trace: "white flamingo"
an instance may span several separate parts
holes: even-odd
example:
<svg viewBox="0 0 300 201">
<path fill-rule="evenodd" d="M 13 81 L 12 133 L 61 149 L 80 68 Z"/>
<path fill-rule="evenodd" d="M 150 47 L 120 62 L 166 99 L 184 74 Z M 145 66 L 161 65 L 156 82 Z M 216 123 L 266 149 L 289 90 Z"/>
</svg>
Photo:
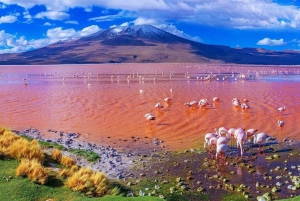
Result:
<svg viewBox="0 0 300 201">
<path fill-rule="evenodd" d="M 261 144 L 265 142 L 270 136 L 263 132 L 259 133 L 254 135 L 254 142 L 256 145 L 257 143 L 259 147 L 258 150 L 260 151 Z"/>
<path fill-rule="evenodd" d="M 236 139 L 237 143 L 237 147 L 241 149 L 241 156 L 243 156 L 243 145 L 247 138 L 247 135 L 244 129 L 242 128 L 238 128 L 237 130 L 236 128 L 234 135 Z"/>
<path fill-rule="evenodd" d="M 284 123 L 285 125 L 284 121 L 280 120 L 278 120 L 278 126 L 280 127 L 284 127 Z"/>
<path fill-rule="evenodd" d="M 232 101 L 233 106 L 237 106 L 235 107 L 240 106 L 240 101 L 236 98 L 235 97 Z"/>
<path fill-rule="evenodd" d="M 217 140 L 217 145 L 222 144 L 228 144 L 228 143 L 230 139 L 224 136 L 220 136 Z"/>
<path fill-rule="evenodd" d="M 191 108 L 197 107 L 198 103 L 197 101 L 192 101 L 190 102 L 184 103 L 184 106 L 189 107 L 193 107 Z"/>
<path fill-rule="evenodd" d="M 227 144 L 220 144 L 218 145 L 217 143 L 216 154 L 216 158 L 217 160 L 219 155 L 222 156 L 223 155 L 225 159 L 226 155 L 226 152 L 228 148 Z"/>
<path fill-rule="evenodd" d="M 150 113 L 148 113 L 143 117 L 147 118 L 145 119 L 149 121 L 149 124 L 152 123 L 150 122 L 156 119 L 156 117 Z"/>
<path fill-rule="evenodd" d="M 168 103 L 169 103 L 172 99 L 168 97 L 167 97 L 163 100 Z"/>
<path fill-rule="evenodd" d="M 227 136 L 226 137 L 230 139 L 233 138 L 234 138 L 234 133 L 236 129 L 234 128 L 230 128 L 227 133 Z M 232 148 L 234 144 L 234 140 L 231 140 L 231 146 Z"/>
<path fill-rule="evenodd" d="M 220 127 L 218 130 L 218 135 L 221 136 L 227 136 L 228 132 L 228 129 L 224 127 Z"/>
<path fill-rule="evenodd" d="M 23 79 L 23 83 L 26 87 L 28 85 L 25 78 Z"/>
<path fill-rule="evenodd" d="M 155 106 L 156 109 L 162 109 L 163 107 L 163 106 L 159 101 Z"/>
<path fill-rule="evenodd" d="M 214 133 L 207 133 L 205 136 L 204 148 L 206 148 L 206 145 L 210 145 L 209 144 L 210 139 L 214 137 L 218 137 L 218 135 Z"/>
<path fill-rule="evenodd" d="M 240 105 L 242 109 L 250 109 L 250 106 L 246 103 L 241 103 Z"/>
<path fill-rule="evenodd" d="M 277 109 L 280 113 L 281 112 L 285 111 L 286 107 L 287 106 L 282 106 L 284 107 L 280 107 Z"/>
<path fill-rule="evenodd" d="M 219 102 L 220 100 L 220 98 L 218 97 L 214 97 L 213 100 L 213 102 Z"/>
<path fill-rule="evenodd" d="M 208 104 L 209 106 L 208 100 L 203 98 L 204 99 L 200 99 L 199 103 L 198 103 L 201 108 L 205 108 Z"/>
</svg>

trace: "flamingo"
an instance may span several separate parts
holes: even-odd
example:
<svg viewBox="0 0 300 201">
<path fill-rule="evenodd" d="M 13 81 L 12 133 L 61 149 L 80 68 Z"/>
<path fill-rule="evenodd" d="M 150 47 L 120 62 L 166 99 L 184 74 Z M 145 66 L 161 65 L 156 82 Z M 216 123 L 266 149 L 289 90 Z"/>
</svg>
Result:
<svg viewBox="0 0 300 201">
<path fill-rule="evenodd" d="M 172 99 L 168 97 L 167 97 L 163 100 L 168 103 L 169 103 Z"/>
<path fill-rule="evenodd" d="M 253 139 L 253 135 L 259 130 L 255 129 L 251 128 L 252 129 L 249 129 L 246 131 L 247 139 L 250 139 L 250 148 L 252 145 Z"/>
<path fill-rule="evenodd" d="M 234 128 L 230 128 L 227 133 L 226 137 L 230 139 L 233 137 L 234 137 L 234 133 L 236 129 Z M 234 142 L 232 139 L 231 143 L 231 147 L 233 147 Z"/>
<path fill-rule="evenodd" d="M 208 144 L 209 148 L 210 149 L 206 151 L 211 155 L 212 159 L 213 157 L 213 155 L 211 153 L 211 149 L 210 151 L 211 147 L 212 147 L 216 148 L 218 137 L 216 136 L 214 136 L 210 138 Z"/>
<path fill-rule="evenodd" d="M 213 100 L 213 102 L 219 102 L 220 100 L 220 98 L 218 97 L 214 97 Z"/>
<path fill-rule="evenodd" d="M 218 145 L 217 143 L 216 154 L 216 159 L 218 159 L 218 155 L 224 155 L 224 159 L 226 156 L 226 152 L 228 148 L 227 144 L 220 144 Z"/>
<path fill-rule="evenodd" d="M 281 112 L 285 111 L 286 107 L 287 106 L 282 106 L 284 107 L 280 107 L 277 109 L 280 113 Z"/>
<path fill-rule="evenodd" d="M 241 150 L 241 156 L 243 156 L 243 143 L 246 141 L 247 137 L 245 130 L 243 128 L 239 128 L 235 130 L 234 135 L 236 139 L 237 143 L 237 148 L 238 146 Z"/>
<path fill-rule="evenodd" d="M 246 103 L 241 103 L 240 105 L 242 109 L 250 109 L 250 106 Z"/>
<path fill-rule="evenodd" d="M 228 129 L 224 127 L 220 127 L 218 130 L 218 135 L 221 136 L 227 136 L 228 132 Z"/>
<path fill-rule="evenodd" d="M 235 106 L 240 106 L 240 101 L 236 98 L 235 97 L 232 101 L 232 104 Z"/>
<path fill-rule="evenodd" d="M 190 102 L 184 103 L 184 106 L 189 107 L 197 107 L 198 103 L 197 101 L 192 101 Z"/>
<path fill-rule="evenodd" d="M 227 144 L 228 143 L 230 139 L 226 137 L 222 136 L 218 138 L 217 141 L 217 145 L 222 144 Z"/>
<path fill-rule="evenodd" d="M 254 137 L 254 143 L 259 145 L 258 151 L 259 149 L 260 151 L 260 148 L 261 144 L 265 142 L 270 136 L 263 132 L 262 132 L 258 134 L 255 134 Z"/>
<path fill-rule="evenodd" d="M 251 102 L 247 99 L 243 99 L 242 102 L 246 103 Z"/>
<path fill-rule="evenodd" d="M 200 99 L 199 103 L 198 103 L 202 109 L 203 108 L 204 108 L 208 105 L 210 104 L 208 103 L 207 99 Z"/>
<path fill-rule="evenodd" d="M 285 123 L 283 122 L 285 121 L 279 120 L 278 121 L 278 125 L 279 127 L 283 127 Z"/>
<path fill-rule="evenodd" d="M 159 101 L 155 106 L 156 109 L 162 109 L 163 107 L 163 106 Z"/>
<path fill-rule="evenodd" d="M 26 87 L 27 83 L 25 77 L 23 80 L 23 83 Z"/>
<path fill-rule="evenodd" d="M 206 148 L 206 145 L 210 145 L 209 144 L 210 139 L 214 137 L 218 137 L 218 135 L 214 133 L 207 133 L 205 136 L 204 148 Z"/>
<path fill-rule="evenodd" d="M 150 113 L 148 113 L 143 117 L 147 118 L 145 119 L 149 121 L 149 125 L 151 122 L 151 121 L 156 119 L 156 117 Z"/>
</svg>

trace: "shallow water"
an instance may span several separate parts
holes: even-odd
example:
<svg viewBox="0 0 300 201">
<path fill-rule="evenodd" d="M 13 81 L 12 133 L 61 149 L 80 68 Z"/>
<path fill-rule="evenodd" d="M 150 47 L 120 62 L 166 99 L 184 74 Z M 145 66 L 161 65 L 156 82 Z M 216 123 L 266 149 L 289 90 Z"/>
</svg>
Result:
<svg viewBox="0 0 300 201">
<path fill-rule="evenodd" d="M 107 64 L 103 65 L 66 65 L 44 66 L 0 66 L 0 103 L 1 111 L 0 124 L 11 129 L 23 129 L 31 127 L 39 128 L 48 138 L 55 138 L 52 132 L 47 132 L 48 129 L 82 133 L 81 139 L 109 145 L 116 143 L 128 146 L 129 140 L 133 136 L 148 137 L 149 141 L 155 137 L 165 141 L 161 144 L 170 150 L 180 150 L 193 147 L 202 147 L 205 134 L 213 131 L 214 128 L 224 126 L 228 128 L 232 127 L 255 128 L 270 135 L 282 140 L 286 137 L 299 140 L 300 121 L 300 105 L 298 101 L 300 97 L 299 89 L 300 85 L 300 66 L 265 66 L 174 64 Z M 194 109 L 184 107 L 184 102 L 198 101 L 202 98 L 207 98 L 210 104 L 206 109 Z M 233 107 L 231 102 L 233 98 L 248 98 L 251 109 L 247 110 Z M 149 112 L 156 116 L 156 120 L 150 124 L 145 120 L 144 115 Z M 201 77 L 214 74 L 220 80 L 203 81 Z M 165 108 L 157 110 L 153 107 L 157 102 L 161 102 Z M 245 79 L 235 77 L 241 73 L 253 76 Z M 277 124 L 278 119 L 285 121 L 285 126 L 281 129 Z M 277 112 L 277 107 L 286 106 L 286 110 L 282 113 Z M 173 100 L 168 104 L 162 100 L 168 96 Z M 214 104 L 212 100 L 217 95 L 221 101 Z M 224 75 L 229 75 L 228 80 L 222 81 Z"/>
</svg>

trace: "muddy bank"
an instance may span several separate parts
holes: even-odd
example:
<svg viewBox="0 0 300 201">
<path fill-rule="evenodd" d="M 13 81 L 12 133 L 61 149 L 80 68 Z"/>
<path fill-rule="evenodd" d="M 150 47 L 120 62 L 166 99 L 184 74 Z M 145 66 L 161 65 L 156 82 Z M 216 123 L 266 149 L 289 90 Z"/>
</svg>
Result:
<svg viewBox="0 0 300 201">
<path fill-rule="evenodd" d="M 208 196 L 210 200 L 217 200 L 231 192 L 237 193 L 248 200 L 258 200 L 259 196 L 265 196 L 266 200 L 269 199 L 275 200 L 298 196 L 300 192 L 300 143 L 286 139 L 284 142 L 278 142 L 274 140 L 265 144 L 259 152 L 257 146 L 248 147 L 244 157 L 237 156 L 238 151 L 235 147 L 228 151 L 226 160 L 224 159 L 215 160 L 208 152 L 192 149 L 181 152 L 161 152 L 159 157 L 152 158 L 147 165 L 144 164 L 135 170 L 145 179 L 152 178 L 159 185 L 168 185 L 167 194 L 171 191 L 181 191 L 202 192 Z M 138 177 L 133 179 L 139 179 Z"/>
<path fill-rule="evenodd" d="M 75 149 L 89 150 L 98 154 L 101 159 L 94 163 L 90 163 L 86 160 L 73 154 L 73 158 L 77 161 L 78 165 L 90 167 L 94 170 L 98 170 L 104 172 L 111 179 L 117 180 L 133 189 L 136 196 L 140 195 L 137 192 L 141 191 L 147 194 L 153 191 L 153 187 L 146 187 L 149 180 L 149 185 L 153 182 L 162 189 L 166 189 L 162 186 L 167 185 L 167 189 L 160 193 L 165 194 L 173 192 L 201 192 L 207 195 L 210 200 L 220 200 L 219 198 L 231 192 L 237 193 L 249 200 L 255 200 L 264 194 L 273 200 L 294 197 L 300 194 L 300 146 L 299 142 L 286 139 L 282 142 L 273 139 L 264 144 L 259 152 L 258 147 L 248 144 L 244 157 L 242 159 L 238 154 L 239 150 L 232 146 L 228 151 L 226 159 L 222 158 L 218 160 L 212 157 L 215 151 L 210 152 L 198 149 L 191 149 L 180 152 L 166 151 L 163 146 L 164 142 L 156 138 L 151 139 L 147 137 L 141 138 L 137 136 L 133 136 L 129 139 L 119 139 L 124 143 L 131 144 L 130 149 L 117 149 L 110 146 L 103 146 L 81 141 L 79 133 L 67 133 L 59 131 L 48 130 L 48 132 L 52 132 L 54 137 L 51 139 L 45 139 L 39 130 L 31 128 L 23 131 L 13 131 L 20 135 L 23 135 L 43 141 L 54 142 L 59 144 L 65 147 L 67 154 L 69 149 Z M 142 181 L 147 182 L 142 187 L 138 183 Z M 120 144 L 116 141 L 116 145 Z"/>
</svg>

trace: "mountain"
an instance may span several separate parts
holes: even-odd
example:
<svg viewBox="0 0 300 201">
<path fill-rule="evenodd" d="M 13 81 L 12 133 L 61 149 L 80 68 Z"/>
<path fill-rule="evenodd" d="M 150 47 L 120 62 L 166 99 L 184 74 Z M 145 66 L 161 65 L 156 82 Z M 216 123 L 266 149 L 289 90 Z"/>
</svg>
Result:
<svg viewBox="0 0 300 201">
<path fill-rule="evenodd" d="M 254 64 L 294 65 L 300 63 L 300 53 L 296 51 L 272 51 L 263 49 L 249 48 L 231 48 L 227 46 L 214 45 L 210 45 L 192 41 L 182 38 L 157 28 L 150 25 L 137 25 L 133 26 L 127 26 L 115 27 L 97 32 L 91 35 L 81 38 L 58 42 L 45 47 L 26 52 L 15 54 L 4 54 L 0 55 L 0 64 L 69 64 L 92 63 L 156 63 L 163 62 L 178 63 L 182 62 L 219 63 Z"/>
</svg>

